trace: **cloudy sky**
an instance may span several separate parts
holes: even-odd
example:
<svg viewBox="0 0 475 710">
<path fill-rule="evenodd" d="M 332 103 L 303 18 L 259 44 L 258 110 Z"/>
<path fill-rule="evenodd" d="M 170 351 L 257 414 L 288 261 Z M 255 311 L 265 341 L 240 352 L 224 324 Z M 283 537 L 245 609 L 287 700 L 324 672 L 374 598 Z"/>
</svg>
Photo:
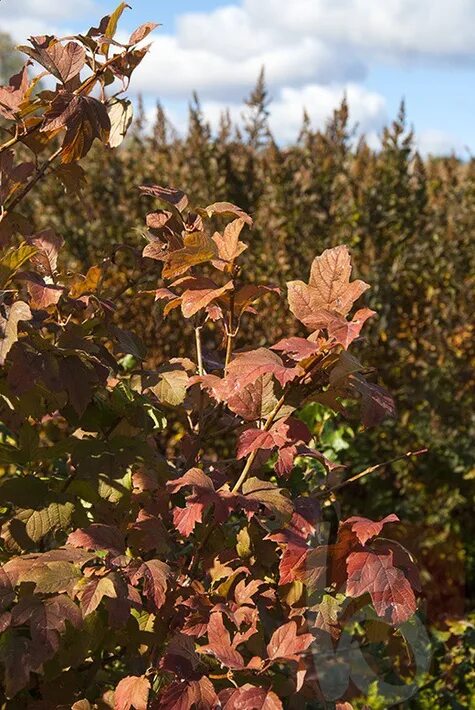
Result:
<svg viewBox="0 0 475 710">
<path fill-rule="evenodd" d="M 152 51 L 134 77 L 133 90 L 142 93 L 150 110 L 158 97 L 179 129 L 186 125 L 187 102 L 192 91 L 197 89 L 210 122 L 215 123 L 223 106 L 229 106 L 234 117 L 239 121 L 244 97 L 248 95 L 263 64 L 273 100 L 271 126 L 280 142 L 292 141 L 298 133 L 305 106 L 315 126 L 321 126 L 345 93 L 348 97 L 352 118 L 375 142 L 382 126 L 396 114 L 401 97 L 405 98 L 410 122 L 415 126 L 419 147 L 425 153 L 454 151 L 465 157 L 475 151 L 475 0 L 233 0 L 129 0 L 133 8 L 124 14 L 121 25 L 125 35 L 146 19 L 163 23 L 155 33 Z M 0 29 L 7 31 L 19 42 L 29 35 L 50 32 L 67 33 L 86 29 L 114 7 L 114 0 L 0 0 Z"/>
</svg>

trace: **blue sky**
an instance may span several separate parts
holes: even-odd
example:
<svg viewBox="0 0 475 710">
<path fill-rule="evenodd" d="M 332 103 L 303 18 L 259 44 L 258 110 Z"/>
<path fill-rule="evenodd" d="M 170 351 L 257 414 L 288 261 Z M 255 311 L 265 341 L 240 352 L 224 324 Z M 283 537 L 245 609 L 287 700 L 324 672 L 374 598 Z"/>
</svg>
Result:
<svg viewBox="0 0 475 710">
<path fill-rule="evenodd" d="M 280 142 L 291 141 L 297 134 L 305 106 L 315 126 L 321 126 L 345 93 L 349 100 L 351 115 L 376 146 L 382 126 L 395 115 L 401 98 L 405 97 L 409 121 L 414 125 L 421 152 L 470 154 L 475 151 L 475 0 L 291 0 L 131 0 L 132 9 L 125 13 L 121 24 L 125 34 L 147 19 L 162 23 L 162 27 L 154 33 L 154 48 L 135 77 L 134 87 L 143 94 L 150 115 L 158 98 L 168 110 L 172 120 L 180 130 L 186 126 L 187 105 L 192 89 L 198 90 L 205 112 L 214 126 L 223 107 L 228 105 L 235 120 L 240 121 L 243 99 L 251 89 L 260 67 L 264 64 L 273 101 L 271 127 Z M 84 30 L 113 8 L 115 3 L 92 0 L 0 0 L 0 28 L 10 32 L 18 42 L 30 34 Z"/>
</svg>

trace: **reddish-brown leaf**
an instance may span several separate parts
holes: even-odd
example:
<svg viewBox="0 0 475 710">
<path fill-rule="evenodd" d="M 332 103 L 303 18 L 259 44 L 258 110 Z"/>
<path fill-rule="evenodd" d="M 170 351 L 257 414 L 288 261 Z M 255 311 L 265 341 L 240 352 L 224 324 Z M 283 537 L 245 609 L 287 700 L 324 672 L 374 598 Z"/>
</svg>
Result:
<svg viewBox="0 0 475 710">
<path fill-rule="evenodd" d="M 220 699 L 222 703 L 223 710 L 283 710 L 282 702 L 274 692 L 265 688 L 249 684 L 245 684 L 239 688 L 226 690 L 220 693 Z"/>
<path fill-rule="evenodd" d="M 290 543 L 284 548 L 279 566 L 279 584 L 281 585 L 290 583 L 299 578 L 299 570 L 305 569 L 305 562 L 309 548 L 303 544 L 292 544 Z"/>
<path fill-rule="evenodd" d="M 69 545 L 95 551 L 106 550 L 116 555 L 121 554 L 125 551 L 125 542 L 123 537 L 118 528 L 98 523 L 95 523 L 84 529 L 78 529 L 69 535 L 67 542 Z"/>
<path fill-rule="evenodd" d="M 128 42 L 129 45 L 133 45 L 140 42 L 152 32 L 155 28 L 159 26 L 156 22 L 146 22 L 139 26 L 131 35 Z"/>
<path fill-rule="evenodd" d="M 332 317 L 326 325 L 329 337 L 336 339 L 334 340 L 343 346 L 346 351 L 354 340 L 359 336 L 362 328 L 366 321 L 376 313 L 368 308 L 358 309 L 351 322 L 342 317 Z"/>
<path fill-rule="evenodd" d="M 358 280 L 350 283 L 351 267 L 351 261 L 348 249 L 344 246 L 339 246 L 326 251 L 314 260 L 311 269 L 309 284 L 299 281 L 288 282 L 288 297 L 290 309 L 295 316 L 305 325 L 312 330 L 316 330 L 326 327 L 333 313 L 346 317 L 354 302 L 370 287 L 365 283 Z"/>
<path fill-rule="evenodd" d="M 16 74 L 11 77 L 9 81 L 9 85 L 0 87 L 0 114 L 5 118 L 10 119 L 14 119 L 25 97 L 29 85 L 28 74 L 28 63 Z"/>
<path fill-rule="evenodd" d="M 351 382 L 354 387 L 361 397 L 361 416 L 363 425 L 368 428 L 378 425 L 382 421 L 387 417 L 395 418 L 396 414 L 396 409 L 394 401 L 392 397 L 385 388 L 373 383 L 369 382 L 361 375 L 355 374 L 350 377 Z"/>
<path fill-rule="evenodd" d="M 196 314 L 196 313 L 221 297 L 226 292 L 233 288 L 233 282 L 229 281 L 223 287 L 218 287 L 214 284 L 206 288 L 187 289 L 183 294 L 181 300 L 181 306 L 183 315 L 185 318 L 189 318 Z"/>
<path fill-rule="evenodd" d="M 44 67 L 45 69 L 62 82 L 65 83 L 79 74 L 85 63 L 86 56 L 84 48 L 76 42 L 69 42 L 64 46 L 58 41 L 53 41 L 46 46 L 35 41 L 35 38 L 31 38 L 33 48 L 24 45 L 18 48 Z"/>
<path fill-rule="evenodd" d="M 219 705 L 218 697 L 210 680 L 204 676 L 199 680 L 175 682 L 170 685 L 162 692 L 154 706 L 154 710 L 196 710 L 215 710 Z"/>
<path fill-rule="evenodd" d="M 31 257 L 31 262 L 42 275 L 53 277 L 57 267 L 57 261 L 59 252 L 64 242 L 63 238 L 55 233 L 53 229 L 46 229 L 27 238 L 27 243 L 35 247 L 39 251 Z"/>
<path fill-rule="evenodd" d="M 399 518 L 394 514 L 390 514 L 380 521 L 372 521 L 363 517 L 355 516 L 348 519 L 340 523 L 340 529 L 347 527 L 354 533 L 361 544 L 365 545 L 367 541 L 376 536 L 379 535 L 385 525 L 389 523 L 399 522 Z"/>
<path fill-rule="evenodd" d="M 228 369 L 227 381 L 233 391 L 240 389 L 253 382 L 259 377 L 269 373 L 273 375 L 283 387 L 304 372 L 300 367 L 286 367 L 281 358 L 270 350 L 262 347 L 255 350 L 237 354 L 230 363 Z"/>
<path fill-rule="evenodd" d="M 358 597 L 368 593 L 371 597 L 373 605 L 377 614 L 392 624 L 397 625 L 401 624 L 408 620 L 416 611 L 416 602 L 414 593 L 410 584 L 403 571 L 395 566 L 392 551 L 386 552 L 379 552 L 375 550 L 366 550 L 351 553 L 347 559 L 347 570 L 348 576 L 346 592 L 351 597 Z"/>
<path fill-rule="evenodd" d="M 156 610 L 160 609 L 164 604 L 166 600 L 166 593 L 171 572 L 169 566 L 165 563 L 159 560 L 152 559 L 145 562 L 136 574 L 134 580 L 143 576 L 143 588 L 145 596 L 152 602 Z"/>
<path fill-rule="evenodd" d="M 208 637 L 208 644 L 198 649 L 200 653 L 210 654 L 216 657 L 220 662 L 224 666 L 231 669 L 242 669 L 245 665 L 242 656 L 232 645 L 229 632 L 225 626 L 223 620 L 223 614 L 220 612 L 213 612 L 210 617 L 207 629 Z"/>
<path fill-rule="evenodd" d="M 47 309 L 51 306 L 57 304 L 61 297 L 64 289 L 60 286 L 48 285 L 39 274 L 30 273 L 24 275 L 21 279 L 25 282 L 30 298 L 30 307 L 34 310 L 38 310 Z"/>
<path fill-rule="evenodd" d="M 136 710 L 147 710 L 148 704 L 148 698 L 151 686 L 149 680 L 143 676 L 127 676 L 119 682 L 114 692 L 114 710 L 130 710 L 133 708 Z"/>
<path fill-rule="evenodd" d="M 40 130 L 44 132 L 55 131 L 62 128 L 66 128 L 61 157 L 62 163 L 70 163 L 85 156 L 88 152 L 96 138 L 106 143 L 109 137 L 110 123 L 106 108 L 101 102 L 90 96 L 76 95 L 62 90 L 57 95 L 45 117 L 44 123 Z"/>
<path fill-rule="evenodd" d="M 290 337 L 279 341 L 279 342 L 272 346 L 272 350 L 276 350 L 282 352 L 291 357 L 298 362 L 299 361 L 314 355 L 320 351 L 320 344 L 301 337 Z"/>
<path fill-rule="evenodd" d="M 188 205 L 188 198 L 186 194 L 180 190 L 154 185 L 144 185 L 139 188 L 142 194 L 155 197 L 173 207 L 181 213 Z"/>
<path fill-rule="evenodd" d="M 202 211 L 206 216 L 211 217 L 214 215 L 227 216 L 232 216 L 242 220 L 249 225 L 252 226 L 253 222 L 252 218 L 240 208 L 233 204 L 228 202 L 218 202 L 207 207 Z"/>
<path fill-rule="evenodd" d="M 273 634 L 267 648 L 268 656 L 270 660 L 298 660 L 299 655 L 309 648 L 315 638 L 310 633 L 297 634 L 298 628 L 296 621 L 290 621 L 277 629 Z"/>
<path fill-rule="evenodd" d="M 164 260 L 165 264 L 162 272 L 162 276 L 167 279 L 174 278 L 187 272 L 193 266 L 207 262 L 215 258 L 217 254 L 217 247 L 213 240 L 204 232 L 199 231 L 186 234 L 183 239 L 183 247 L 174 251 L 169 252 Z"/>
<path fill-rule="evenodd" d="M 247 249 L 247 245 L 239 241 L 239 237 L 245 223 L 243 219 L 237 219 L 226 226 L 222 235 L 217 232 L 212 237 L 217 246 L 219 258 L 226 262 L 232 263 L 237 257 Z"/>
</svg>

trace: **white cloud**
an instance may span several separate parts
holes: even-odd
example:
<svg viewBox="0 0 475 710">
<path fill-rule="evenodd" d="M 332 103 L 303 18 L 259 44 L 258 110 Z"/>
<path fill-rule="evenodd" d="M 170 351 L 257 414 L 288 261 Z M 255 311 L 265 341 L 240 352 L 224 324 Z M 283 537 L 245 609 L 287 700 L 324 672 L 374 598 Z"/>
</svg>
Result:
<svg viewBox="0 0 475 710">
<path fill-rule="evenodd" d="M 300 87 L 310 84 L 343 84 L 363 80 L 371 64 L 382 59 L 403 62 L 416 59 L 423 61 L 463 61 L 475 64 L 475 0 L 291 0 L 243 0 L 241 4 L 228 4 L 209 12 L 186 13 L 178 17 L 176 36 L 164 35 L 158 32 L 150 55 L 135 75 L 135 85 L 143 92 L 150 91 L 164 97 L 187 95 L 194 89 L 207 99 L 237 100 L 242 98 L 254 81 L 262 65 L 266 67 L 267 79 L 271 88 Z"/>
<path fill-rule="evenodd" d="M 185 46 L 180 43 L 179 37 L 163 36 L 158 35 L 154 41 L 150 54 L 134 75 L 134 88 L 138 91 L 154 93 L 163 97 L 189 96 L 196 89 L 202 97 L 219 98 L 223 100 L 242 99 L 254 84 L 261 68 L 265 66 L 268 84 L 273 89 L 288 85 L 300 85 L 311 82 L 325 83 L 350 79 L 361 79 L 365 71 L 360 63 L 338 55 L 328 46 L 309 37 L 293 45 L 269 45 L 238 59 L 224 52 L 213 51 L 204 43 L 199 46 Z"/>
<path fill-rule="evenodd" d="M 415 137 L 416 143 L 419 151 L 423 156 L 432 155 L 449 155 L 454 154 L 461 155 L 466 153 L 467 147 L 457 138 L 443 131 L 435 129 L 430 129 L 416 132 Z"/>
<path fill-rule="evenodd" d="M 286 35 L 316 34 L 324 40 L 357 48 L 367 57 L 374 53 L 402 56 L 409 54 L 420 55 L 475 58 L 475 3 L 471 0 L 294 0 L 290 3 L 285 3 L 280 0 L 244 0 L 244 9 L 256 24 L 260 23 L 269 24 Z"/>
<path fill-rule="evenodd" d="M 6 20 L 17 19 L 22 17 L 30 19 L 36 18 L 46 21 L 52 21 L 57 24 L 63 21 L 70 21 L 77 17 L 81 17 L 94 10 L 95 4 L 93 0 L 56 0 L 3 0 L 0 6 L 0 21 Z"/>
<path fill-rule="evenodd" d="M 70 27 L 73 22 L 91 12 L 98 14 L 94 0 L 51 0 L 0 0 L 0 30 L 9 33 L 16 43 L 24 43 L 27 38 L 32 35 L 53 34 L 59 35 L 72 32 L 65 27 L 64 22 Z"/>
</svg>

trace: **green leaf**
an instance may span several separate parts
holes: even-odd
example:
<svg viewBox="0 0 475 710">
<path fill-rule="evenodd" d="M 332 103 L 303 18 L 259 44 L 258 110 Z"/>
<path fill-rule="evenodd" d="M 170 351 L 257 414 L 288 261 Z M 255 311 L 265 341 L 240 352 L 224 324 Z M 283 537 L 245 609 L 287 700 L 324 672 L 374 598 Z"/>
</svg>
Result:
<svg viewBox="0 0 475 710">
<path fill-rule="evenodd" d="M 72 589 L 74 585 L 82 576 L 78 568 L 74 565 L 66 561 L 53 561 L 33 566 L 30 570 L 24 572 L 19 578 L 18 582 L 32 582 L 36 584 L 35 591 L 39 593 L 49 594 L 66 592 Z"/>
<path fill-rule="evenodd" d="M 185 399 L 187 390 L 187 385 L 189 378 L 185 371 L 176 369 L 171 371 L 161 373 L 159 381 L 155 386 L 151 387 L 152 392 L 156 395 L 160 402 L 172 406 L 176 406 L 183 403 Z"/>
<path fill-rule="evenodd" d="M 0 260 L 0 288 L 4 288 L 15 274 L 32 256 L 36 254 L 38 250 L 36 247 L 23 242 L 19 247 L 9 250 Z"/>
<path fill-rule="evenodd" d="M 104 33 L 104 37 L 108 39 L 112 39 L 116 33 L 118 22 L 125 9 L 130 7 L 127 3 L 121 2 L 109 17 L 108 23 Z M 104 43 L 101 48 L 101 53 L 107 57 L 109 52 L 110 45 L 108 43 Z"/>
<path fill-rule="evenodd" d="M 45 535 L 58 529 L 65 530 L 69 527 L 74 509 L 74 505 L 70 502 L 60 503 L 56 502 L 52 502 L 49 506 L 41 510 L 37 510 L 33 511 L 26 524 L 26 531 L 31 540 L 38 543 Z"/>
</svg>

